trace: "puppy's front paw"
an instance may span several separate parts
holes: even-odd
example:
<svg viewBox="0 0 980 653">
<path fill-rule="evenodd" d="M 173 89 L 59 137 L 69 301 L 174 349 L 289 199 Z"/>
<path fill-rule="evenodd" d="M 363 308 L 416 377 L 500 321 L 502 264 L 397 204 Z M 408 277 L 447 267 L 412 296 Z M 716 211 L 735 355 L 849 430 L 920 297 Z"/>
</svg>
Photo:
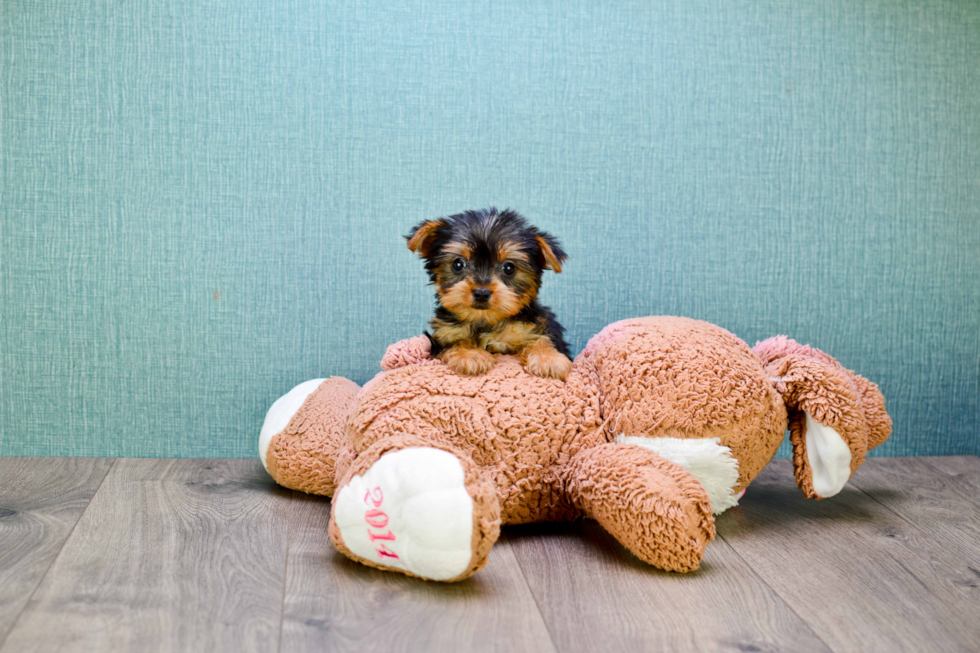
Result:
<svg viewBox="0 0 980 653">
<path fill-rule="evenodd" d="M 558 379 L 564 381 L 571 370 L 572 363 L 569 358 L 550 346 L 535 346 L 527 350 L 523 358 L 523 368 L 530 374 L 540 377 Z"/>
<path fill-rule="evenodd" d="M 439 356 L 452 370 L 461 375 L 474 376 L 485 374 L 492 368 L 495 362 L 493 355 L 484 350 L 471 347 L 461 347 L 455 346 L 444 351 Z"/>
</svg>

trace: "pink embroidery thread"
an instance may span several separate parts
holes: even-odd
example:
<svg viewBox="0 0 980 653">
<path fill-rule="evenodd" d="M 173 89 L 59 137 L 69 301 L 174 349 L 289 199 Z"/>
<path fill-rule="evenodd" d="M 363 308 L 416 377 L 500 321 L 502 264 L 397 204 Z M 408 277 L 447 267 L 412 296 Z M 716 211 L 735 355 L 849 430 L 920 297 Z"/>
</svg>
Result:
<svg viewBox="0 0 980 653">
<path fill-rule="evenodd" d="M 364 502 L 367 506 L 373 504 L 374 508 L 365 513 L 365 520 L 369 527 L 374 528 L 379 530 L 386 527 L 389 521 L 386 513 L 379 509 L 383 501 L 383 493 L 379 486 L 372 490 L 368 490 L 365 495 Z M 374 533 L 368 530 L 368 534 L 373 544 L 377 540 L 394 541 L 396 538 L 390 529 L 385 533 Z M 398 555 L 386 547 L 385 543 L 380 543 L 376 549 L 376 553 L 381 557 L 387 557 L 399 559 Z"/>
</svg>

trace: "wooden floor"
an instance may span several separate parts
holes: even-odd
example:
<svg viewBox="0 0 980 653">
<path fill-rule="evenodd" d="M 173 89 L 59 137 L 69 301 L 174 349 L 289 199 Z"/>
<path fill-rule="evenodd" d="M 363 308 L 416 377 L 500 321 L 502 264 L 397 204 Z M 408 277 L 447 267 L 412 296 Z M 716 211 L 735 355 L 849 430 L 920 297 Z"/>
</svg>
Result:
<svg viewBox="0 0 980 653">
<path fill-rule="evenodd" d="M 980 651 L 980 459 L 973 457 L 870 459 L 838 498 L 818 502 L 804 500 L 795 486 L 788 460 L 775 461 L 749 489 L 740 506 L 718 518 L 719 537 L 709 545 L 701 570 L 688 576 L 659 572 L 639 562 L 592 522 L 505 528 L 486 569 L 467 581 L 447 586 L 365 568 L 337 554 L 326 537 L 329 501 L 277 488 L 255 460 L 0 459 L 0 653 L 35 651 L 457 651 Z"/>
</svg>

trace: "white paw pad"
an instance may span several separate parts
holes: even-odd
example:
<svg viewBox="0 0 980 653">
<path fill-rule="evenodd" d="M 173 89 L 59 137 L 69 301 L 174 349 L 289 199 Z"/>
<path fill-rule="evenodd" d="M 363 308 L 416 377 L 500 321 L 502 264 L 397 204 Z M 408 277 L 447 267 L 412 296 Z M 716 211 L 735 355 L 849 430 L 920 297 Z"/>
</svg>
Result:
<svg viewBox="0 0 980 653">
<path fill-rule="evenodd" d="M 362 475 L 356 475 L 333 498 L 333 516 L 344 543 L 351 552 L 375 563 L 408 571 L 418 576 L 434 580 L 447 580 L 464 572 L 472 560 L 473 502 L 466 489 L 464 472 L 460 461 L 451 453 L 434 448 L 412 447 L 385 454 Z"/>
<path fill-rule="evenodd" d="M 264 467 L 268 470 L 266 456 L 273 437 L 284 430 L 306 400 L 321 384 L 325 380 L 321 378 L 307 381 L 298 385 L 274 402 L 267 414 L 260 432 L 259 445 L 259 456 Z"/>
<path fill-rule="evenodd" d="M 649 437 L 616 435 L 614 442 L 637 445 L 653 451 L 665 459 L 682 467 L 696 479 L 704 487 L 714 514 L 718 515 L 737 504 L 742 494 L 735 495 L 733 489 L 737 484 L 739 475 L 738 462 L 732 455 L 729 447 L 720 444 L 720 438 L 693 438 Z"/>
</svg>

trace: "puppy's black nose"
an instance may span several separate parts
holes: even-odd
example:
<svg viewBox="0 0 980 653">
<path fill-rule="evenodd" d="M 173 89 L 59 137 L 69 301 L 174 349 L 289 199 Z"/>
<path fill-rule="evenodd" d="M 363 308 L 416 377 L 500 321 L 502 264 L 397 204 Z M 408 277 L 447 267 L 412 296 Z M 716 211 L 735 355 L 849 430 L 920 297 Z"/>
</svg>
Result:
<svg viewBox="0 0 980 653">
<path fill-rule="evenodd" d="M 486 288 L 477 288 L 472 291 L 472 295 L 474 302 L 480 304 L 488 302 L 492 296 L 492 292 Z"/>
</svg>

